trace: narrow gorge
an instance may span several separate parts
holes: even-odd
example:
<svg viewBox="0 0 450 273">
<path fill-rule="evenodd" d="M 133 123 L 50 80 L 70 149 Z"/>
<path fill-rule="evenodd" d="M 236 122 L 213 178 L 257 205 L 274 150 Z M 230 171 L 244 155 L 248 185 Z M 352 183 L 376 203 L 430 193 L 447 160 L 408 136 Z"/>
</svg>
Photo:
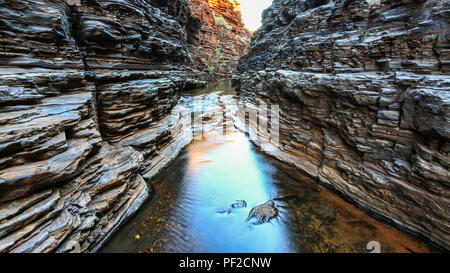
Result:
<svg viewBox="0 0 450 273">
<path fill-rule="evenodd" d="M 450 2 L 437 0 L 419 1 L 368 1 L 332 0 L 314 1 L 277 0 L 263 13 L 263 27 L 254 34 L 249 52 L 241 59 L 234 82 L 238 87 L 241 99 L 248 103 L 249 110 L 262 102 L 280 106 L 280 145 L 262 145 L 262 149 L 283 161 L 288 162 L 327 186 L 367 209 L 410 231 L 420 234 L 448 249 L 450 242 L 450 138 L 449 22 Z M 259 134 L 259 128 L 254 124 L 251 129 Z"/>
<path fill-rule="evenodd" d="M 276 0 L 263 12 L 261 28 L 253 33 L 243 23 L 239 0 L 0 0 L 0 252 L 367 252 L 367 242 L 379 240 L 385 252 L 423 252 L 446 251 L 450 250 L 450 111 L 449 45 L 450 3 L 445 0 Z M 245 220 L 251 208 L 272 199 L 273 222 L 259 225 Z"/>
<path fill-rule="evenodd" d="M 181 138 L 177 133 L 185 121 L 176 105 L 183 90 L 206 85 L 210 76 L 193 68 L 189 48 L 199 46 L 200 21 L 192 15 L 186 1 L 87 1 L 80 5 L 70 5 L 65 1 L 50 1 L 2 0 L 0 7 L 0 29 L 2 52 L 0 94 L 0 167 L 0 252 L 62 252 L 74 250 L 85 252 L 95 252 L 116 228 L 140 207 L 149 194 L 147 182 L 191 140 Z"/>
<path fill-rule="evenodd" d="M 241 11 L 238 1 L 234 0 L 189 0 L 189 5 L 194 16 L 198 18 L 202 23 L 200 31 L 200 45 L 197 49 L 197 55 L 201 58 L 197 61 L 204 67 L 202 69 L 210 74 L 213 78 L 230 78 L 236 71 L 236 67 L 239 59 L 247 50 L 250 44 L 251 32 L 244 27 L 241 16 Z"/>
</svg>

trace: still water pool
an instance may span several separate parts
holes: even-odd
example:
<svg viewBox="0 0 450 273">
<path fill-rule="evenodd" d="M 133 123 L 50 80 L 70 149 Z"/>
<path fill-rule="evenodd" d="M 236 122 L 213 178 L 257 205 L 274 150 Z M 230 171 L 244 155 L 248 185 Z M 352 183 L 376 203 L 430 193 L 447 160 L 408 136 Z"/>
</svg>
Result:
<svg viewBox="0 0 450 273">
<path fill-rule="evenodd" d="M 103 248 L 101 252 L 222 252 L 226 253 L 257 252 L 351 252 L 368 253 L 368 242 L 377 242 L 381 247 L 381 252 L 427 252 L 434 251 L 427 243 L 378 220 L 355 207 L 293 168 L 259 152 L 245 134 L 231 129 L 219 134 L 212 130 L 202 131 L 203 137 L 199 140 L 195 140 L 184 149 L 178 156 L 150 185 L 153 191 L 152 196 L 132 219 L 122 226 Z M 246 220 L 251 208 L 272 199 L 279 210 L 278 217 L 267 223 L 257 224 Z M 191 92 L 184 97 L 184 104 L 201 95 L 211 106 L 218 102 L 217 97 L 233 95 L 233 91 L 228 83 L 222 83 L 217 86 Z M 248 207 L 238 208 L 230 207 L 238 200 L 245 200 Z"/>
</svg>

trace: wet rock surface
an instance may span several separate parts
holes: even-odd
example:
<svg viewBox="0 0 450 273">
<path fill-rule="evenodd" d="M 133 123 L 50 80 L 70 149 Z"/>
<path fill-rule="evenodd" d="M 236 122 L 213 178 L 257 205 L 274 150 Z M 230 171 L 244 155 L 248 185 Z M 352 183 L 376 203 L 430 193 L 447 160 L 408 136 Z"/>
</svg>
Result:
<svg viewBox="0 0 450 273">
<path fill-rule="evenodd" d="M 242 21 L 240 7 L 238 1 L 234 0 L 189 0 L 189 5 L 193 13 L 202 23 L 200 34 L 200 46 L 196 48 L 198 58 L 197 61 L 206 71 L 217 78 L 230 77 L 235 72 L 239 58 L 246 52 L 250 43 L 251 34 L 244 26 Z"/>
<path fill-rule="evenodd" d="M 244 200 L 238 200 L 230 206 L 233 208 L 243 208 L 247 207 L 247 202 Z"/>
<path fill-rule="evenodd" d="M 247 218 L 247 221 L 253 219 L 257 220 L 253 223 L 256 224 L 260 224 L 268 222 L 272 219 L 278 216 L 278 210 L 275 206 L 275 204 L 271 199 L 263 204 L 257 206 L 251 209 Z"/>
<path fill-rule="evenodd" d="M 184 109 L 175 106 L 183 89 L 206 85 L 207 74 L 191 68 L 192 61 L 188 49 L 198 41 L 199 28 L 189 23 L 199 21 L 191 14 L 187 1 L 81 1 L 81 5 L 68 5 L 66 1 L 58 0 L 46 1 L 0 0 L 0 39 L 2 49 L 0 67 L 0 252 L 93 252 L 99 249 L 112 232 L 128 217 L 137 210 L 150 193 L 146 182 L 154 175 L 190 141 L 189 136 L 181 134 L 185 122 Z"/>
<path fill-rule="evenodd" d="M 450 230 L 449 109 L 448 48 L 449 8 L 448 1 L 354 1 L 350 0 L 308 1 L 276 0 L 263 16 L 263 27 L 255 33 L 249 53 L 240 60 L 238 70 L 240 74 L 233 79 L 240 92 L 242 102 L 247 104 L 248 109 L 256 109 L 256 105 L 263 103 L 280 105 L 280 146 L 267 145 L 267 132 L 253 124 L 249 126 L 252 132 L 260 137 L 256 144 L 273 156 L 290 163 L 322 183 L 400 226 L 424 236 L 444 248 L 450 248 Z"/>
<path fill-rule="evenodd" d="M 153 181 L 154 197 L 144 204 L 137 214 L 117 232 L 103 248 L 101 252 L 190 253 L 208 252 L 247 253 L 260 252 L 365 253 L 370 252 L 369 241 L 375 241 L 380 244 L 382 253 L 399 252 L 433 252 L 438 251 L 422 240 L 378 220 L 374 218 L 315 182 L 311 177 L 288 165 L 259 151 L 239 129 L 237 98 L 224 88 L 228 86 L 220 84 L 216 87 L 211 87 L 186 93 L 195 97 L 183 97 L 180 101 L 187 104 L 194 115 L 194 120 L 203 121 L 192 124 L 195 138 Z M 245 221 L 254 206 L 261 216 L 277 216 L 269 222 L 258 224 L 255 218 Z M 193 101 L 202 102 L 202 107 L 194 107 Z M 274 200 L 261 206 L 268 200 Z"/>
</svg>

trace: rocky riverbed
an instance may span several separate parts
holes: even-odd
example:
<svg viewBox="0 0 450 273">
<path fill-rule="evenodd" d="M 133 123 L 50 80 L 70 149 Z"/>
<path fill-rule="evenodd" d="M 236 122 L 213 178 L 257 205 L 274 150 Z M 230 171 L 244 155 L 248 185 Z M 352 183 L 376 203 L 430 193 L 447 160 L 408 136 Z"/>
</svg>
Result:
<svg viewBox="0 0 450 273">
<path fill-rule="evenodd" d="M 370 242 L 379 243 L 382 252 L 430 252 L 439 251 L 424 241 L 384 223 L 372 217 L 315 182 L 311 177 L 290 166 L 262 153 L 238 127 L 240 118 L 238 101 L 225 84 L 199 90 L 183 96 L 181 101 L 197 120 L 191 128 L 194 140 L 150 184 L 155 193 L 142 207 L 139 212 L 114 235 L 101 251 L 106 253 L 113 252 L 234 252 L 314 252 L 368 253 L 373 249 L 368 247 Z"/>
</svg>

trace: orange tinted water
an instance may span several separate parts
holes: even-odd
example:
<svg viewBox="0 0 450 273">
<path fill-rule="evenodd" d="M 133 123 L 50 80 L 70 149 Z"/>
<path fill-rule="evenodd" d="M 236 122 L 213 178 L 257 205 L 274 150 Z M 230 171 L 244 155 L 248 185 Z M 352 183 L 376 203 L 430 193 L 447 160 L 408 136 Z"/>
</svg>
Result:
<svg viewBox="0 0 450 273">
<path fill-rule="evenodd" d="M 291 167 L 263 154 L 253 145 L 244 134 L 228 130 L 225 137 L 213 131 L 203 132 L 203 139 L 193 141 L 180 154 L 150 185 L 153 190 L 152 197 L 140 210 L 137 215 L 121 228 L 105 246 L 102 252 L 352 252 L 367 253 L 369 241 L 380 243 L 381 252 L 428 252 L 437 251 L 424 241 L 372 217 Z M 273 199 L 280 213 L 277 218 L 268 223 L 256 225 L 249 221 L 245 221 L 252 207 L 263 203 Z M 204 95 L 211 91 L 225 91 L 219 87 L 209 90 L 197 90 L 191 96 Z M 245 200 L 248 206 L 244 208 L 232 208 L 231 205 L 237 200 Z M 214 105 L 218 96 L 211 96 L 208 105 Z M 229 90 L 220 94 L 229 94 Z"/>
</svg>

